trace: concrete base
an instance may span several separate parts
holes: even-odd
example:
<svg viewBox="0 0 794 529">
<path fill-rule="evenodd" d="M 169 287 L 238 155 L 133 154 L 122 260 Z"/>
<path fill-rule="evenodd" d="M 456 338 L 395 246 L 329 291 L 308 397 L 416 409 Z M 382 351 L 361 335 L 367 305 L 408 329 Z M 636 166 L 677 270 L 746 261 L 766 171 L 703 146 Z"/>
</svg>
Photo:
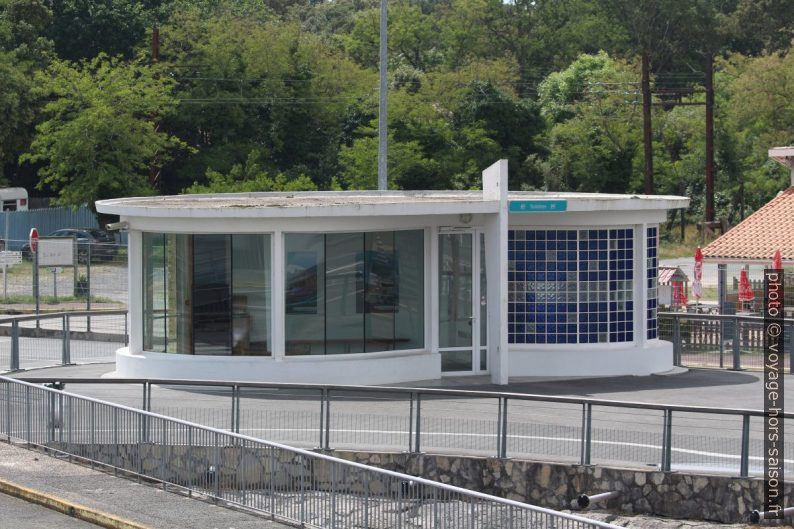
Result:
<svg viewBox="0 0 794 529">
<path fill-rule="evenodd" d="M 338 355 L 289 357 L 277 360 L 271 357 L 231 356 L 202 356 L 146 352 L 132 355 L 127 347 L 116 352 L 116 376 L 130 378 L 198 379 L 258 382 L 341 384 L 369 384 L 374 385 L 400 383 L 429 377 L 440 378 L 440 355 L 425 351 L 415 352 L 392 352 Z"/>
<path fill-rule="evenodd" d="M 574 377 L 633 376 L 643 376 L 668 371 L 673 368 L 673 352 L 672 343 L 659 340 L 651 340 L 640 346 L 633 344 L 595 344 L 568 346 L 525 347 L 520 349 L 510 348 L 509 371 L 511 377 L 531 376 L 550 377 Z"/>
</svg>

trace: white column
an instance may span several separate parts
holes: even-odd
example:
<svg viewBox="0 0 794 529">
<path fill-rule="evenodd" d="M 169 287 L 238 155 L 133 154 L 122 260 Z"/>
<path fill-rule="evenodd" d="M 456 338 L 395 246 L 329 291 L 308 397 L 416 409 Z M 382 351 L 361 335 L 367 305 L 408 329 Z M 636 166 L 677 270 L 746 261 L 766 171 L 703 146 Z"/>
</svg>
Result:
<svg viewBox="0 0 794 529">
<path fill-rule="evenodd" d="M 143 273 L 142 232 L 137 230 L 129 230 L 128 235 L 128 313 L 129 352 L 135 354 L 140 353 L 143 349 Z"/>
<path fill-rule="evenodd" d="M 434 353 L 438 353 L 438 340 L 439 328 L 438 324 L 439 304 L 439 285 L 438 272 L 439 268 L 438 257 L 438 235 L 439 231 L 438 226 L 434 226 L 426 230 L 427 238 L 425 249 L 427 257 L 425 261 L 428 263 L 426 270 L 426 297 L 429 301 L 426 305 L 427 311 L 425 318 L 426 326 L 425 343 L 428 350 Z"/>
<path fill-rule="evenodd" d="M 488 291 L 487 296 L 488 312 L 488 361 L 491 373 L 491 379 L 494 384 L 507 384 L 509 376 L 509 356 L 507 338 L 507 256 L 508 204 L 508 160 L 500 160 L 482 172 L 483 184 L 483 199 L 488 200 L 498 200 L 500 204 L 499 212 L 495 214 L 487 214 L 485 222 L 486 268 Z"/>
<path fill-rule="evenodd" d="M 282 361 L 285 355 L 285 273 L 284 234 L 280 231 L 275 231 L 272 236 L 272 286 L 271 302 L 272 308 L 271 326 L 272 332 L 272 347 L 274 360 L 278 361 Z"/>
</svg>

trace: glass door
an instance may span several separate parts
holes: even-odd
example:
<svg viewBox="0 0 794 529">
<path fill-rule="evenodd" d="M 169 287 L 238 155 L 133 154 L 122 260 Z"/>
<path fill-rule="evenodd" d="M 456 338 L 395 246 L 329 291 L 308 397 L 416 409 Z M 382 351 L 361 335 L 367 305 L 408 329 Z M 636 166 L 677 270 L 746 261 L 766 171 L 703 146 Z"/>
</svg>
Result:
<svg viewBox="0 0 794 529">
<path fill-rule="evenodd" d="M 439 349 L 441 356 L 441 369 L 444 374 L 466 374 L 481 373 L 487 370 L 487 359 L 485 351 L 487 329 L 484 284 L 484 256 L 482 246 L 482 233 L 471 229 L 446 231 L 439 234 Z"/>
</svg>

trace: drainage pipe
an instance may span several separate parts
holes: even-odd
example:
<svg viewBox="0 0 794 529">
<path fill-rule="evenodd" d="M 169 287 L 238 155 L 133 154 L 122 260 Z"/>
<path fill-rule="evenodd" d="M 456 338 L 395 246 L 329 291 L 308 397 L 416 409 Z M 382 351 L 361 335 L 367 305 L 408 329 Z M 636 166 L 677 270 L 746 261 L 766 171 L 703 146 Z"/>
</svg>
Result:
<svg viewBox="0 0 794 529">
<path fill-rule="evenodd" d="M 575 509 L 587 509 L 591 504 L 595 504 L 608 501 L 619 496 L 619 491 L 611 491 L 593 495 L 581 494 L 576 498 L 571 501 L 571 507 Z"/>
</svg>

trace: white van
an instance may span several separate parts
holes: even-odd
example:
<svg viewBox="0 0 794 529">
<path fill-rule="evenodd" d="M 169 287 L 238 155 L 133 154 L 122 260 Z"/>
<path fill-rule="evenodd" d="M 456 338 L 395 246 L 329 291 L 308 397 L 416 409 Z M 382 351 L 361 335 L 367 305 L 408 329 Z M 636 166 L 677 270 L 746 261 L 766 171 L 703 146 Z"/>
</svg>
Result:
<svg viewBox="0 0 794 529">
<path fill-rule="evenodd" d="M 25 188 L 14 187 L 12 188 L 0 188 L 0 200 L 2 203 L 2 211 L 28 211 L 28 194 Z"/>
</svg>

